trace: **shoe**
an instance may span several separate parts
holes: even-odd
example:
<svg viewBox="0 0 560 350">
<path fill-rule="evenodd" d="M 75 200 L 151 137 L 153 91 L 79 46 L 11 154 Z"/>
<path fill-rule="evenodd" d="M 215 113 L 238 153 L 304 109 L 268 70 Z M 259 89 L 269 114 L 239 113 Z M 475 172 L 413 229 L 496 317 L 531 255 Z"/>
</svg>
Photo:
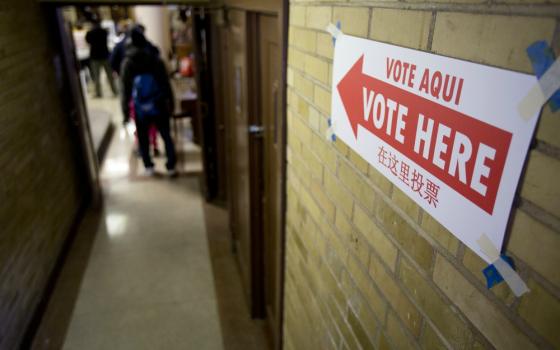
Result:
<svg viewBox="0 0 560 350">
<path fill-rule="evenodd" d="M 145 168 L 144 173 L 143 175 L 147 177 L 153 177 L 155 174 L 155 169 L 152 167 L 148 167 L 150 168 Z"/>
<path fill-rule="evenodd" d="M 178 173 L 176 169 L 173 169 L 169 170 L 168 168 L 167 172 L 167 176 L 171 178 L 174 178 L 178 176 Z"/>
</svg>

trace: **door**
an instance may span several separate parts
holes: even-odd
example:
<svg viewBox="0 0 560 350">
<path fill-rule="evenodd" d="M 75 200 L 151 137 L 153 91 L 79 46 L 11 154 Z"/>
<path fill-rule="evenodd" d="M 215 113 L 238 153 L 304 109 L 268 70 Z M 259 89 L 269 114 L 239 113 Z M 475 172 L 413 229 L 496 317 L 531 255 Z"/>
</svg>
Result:
<svg viewBox="0 0 560 350">
<path fill-rule="evenodd" d="M 283 170 L 282 166 L 283 156 L 283 120 L 281 110 L 282 103 L 281 84 L 281 59 L 282 53 L 279 41 L 279 18 L 275 16 L 260 15 L 258 20 L 259 24 L 259 84 L 261 95 L 259 107 L 263 125 L 263 157 L 264 191 L 262 195 L 263 209 L 264 287 L 264 298 L 267 323 L 273 339 L 273 344 L 277 344 L 277 331 L 280 326 L 281 315 L 280 302 L 281 293 L 282 231 L 282 200 Z"/>
<path fill-rule="evenodd" d="M 255 114 L 248 111 L 250 106 L 248 97 L 249 87 L 249 54 L 248 33 L 250 33 L 247 12 L 239 10 L 230 10 L 228 14 L 227 40 L 223 43 L 227 46 L 228 57 L 227 61 L 228 103 L 225 104 L 227 109 L 227 125 L 226 123 L 228 150 L 228 173 L 230 177 L 228 194 L 229 202 L 230 226 L 234 248 L 241 275 L 246 297 L 251 308 L 251 316 L 259 316 L 258 306 L 252 301 L 259 298 L 257 284 L 254 280 L 254 272 L 250 269 L 257 264 L 257 258 L 254 253 L 254 245 L 252 241 L 252 222 L 258 217 L 257 212 L 251 210 L 251 164 L 255 164 L 256 158 L 251 161 L 249 127 L 251 123 L 250 116 Z"/>
<path fill-rule="evenodd" d="M 266 317 L 274 345 L 280 344 L 282 286 L 283 222 L 284 150 L 285 146 L 284 133 L 282 63 L 284 52 L 281 43 L 279 16 L 231 9 L 228 18 L 228 86 L 227 121 L 226 125 L 228 144 L 229 182 L 230 223 L 244 286 L 253 317 Z"/>
</svg>

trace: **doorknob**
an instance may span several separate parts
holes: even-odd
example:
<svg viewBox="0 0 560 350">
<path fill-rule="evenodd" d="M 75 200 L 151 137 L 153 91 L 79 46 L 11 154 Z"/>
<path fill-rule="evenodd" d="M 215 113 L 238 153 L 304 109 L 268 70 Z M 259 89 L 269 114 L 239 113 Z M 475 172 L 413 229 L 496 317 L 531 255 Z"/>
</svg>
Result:
<svg viewBox="0 0 560 350">
<path fill-rule="evenodd" d="M 254 136 L 257 137 L 262 137 L 263 135 L 264 130 L 264 126 L 258 125 L 250 125 L 248 128 L 249 134 Z"/>
</svg>

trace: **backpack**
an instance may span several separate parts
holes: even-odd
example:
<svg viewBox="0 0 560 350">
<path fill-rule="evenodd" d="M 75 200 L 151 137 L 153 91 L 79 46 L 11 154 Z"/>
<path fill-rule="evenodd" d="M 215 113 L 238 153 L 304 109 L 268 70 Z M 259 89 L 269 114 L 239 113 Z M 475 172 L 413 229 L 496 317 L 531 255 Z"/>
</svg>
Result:
<svg viewBox="0 0 560 350">
<path fill-rule="evenodd" d="M 144 117 L 161 115 L 161 104 L 162 92 L 157 82 L 152 74 L 148 73 L 144 73 L 136 76 L 133 81 L 132 96 L 136 116 L 140 118 Z"/>
</svg>

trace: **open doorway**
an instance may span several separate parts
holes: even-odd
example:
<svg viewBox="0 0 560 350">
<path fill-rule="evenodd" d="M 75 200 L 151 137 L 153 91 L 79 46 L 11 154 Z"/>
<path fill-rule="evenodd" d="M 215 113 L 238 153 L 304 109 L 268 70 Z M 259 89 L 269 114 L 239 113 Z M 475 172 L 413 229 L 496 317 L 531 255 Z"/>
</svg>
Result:
<svg viewBox="0 0 560 350">
<path fill-rule="evenodd" d="M 121 65 L 126 55 L 127 43 L 130 39 L 127 34 L 133 27 L 139 27 L 165 65 L 173 92 L 174 100 L 171 115 L 171 132 L 175 143 L 178 173 L 186 175 L 198 175 L 204 170 L 201 155 L 200 117 L 197 80 L 194 71 L 195 45 L 193 35 L 192 8 L 188 7 L 170 6 L 142 6 L 68 6 L 58 9 L 61 13 L 67 41 L 70 43 L 79 73 L 79 80 L 87 115 L 87 120 L 94 148 L 99 162 L 101 162 L 115 127 L 123 124 Z M 157 168 L 166 168 L 162 164 L 165 154 L 164 143 L 155 125 L 151 125 L 149 131 L 149 152 Z M 126 130 L 134 140 L 134 154 L 141 160 L 140 151 L 134 123 L 130 123 Z M 137 171 L 132 176 L 140 175 L 143 169 L 141 163 L 133 160 L 128 165 Z M 106 48 L 98 48 L 100 39 L 106 44 Z M 129 118 L 134 119 L 134 111 Z M 124 137 L 121 133 L 115 137 Z M 123 169 L 123 165 L 114 167 Z"/>
</svg>

